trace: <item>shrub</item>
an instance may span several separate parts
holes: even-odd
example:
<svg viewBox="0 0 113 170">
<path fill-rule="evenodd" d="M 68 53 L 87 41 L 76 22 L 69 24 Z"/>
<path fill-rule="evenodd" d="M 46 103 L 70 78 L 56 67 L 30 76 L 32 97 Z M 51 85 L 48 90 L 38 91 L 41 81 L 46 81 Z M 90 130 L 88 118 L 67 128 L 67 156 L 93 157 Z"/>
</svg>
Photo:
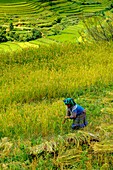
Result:
<svg viewBox="0 0 113 170">
<path fill-rule="evenodd" d="M 12 22 L 9 24 L 9 29 L 11 32 L 14 28 L 14 26 Z"/>
<path fill-rule="evenodd" d="M 6 42 L 7 41 L 6 34 L 6 28 L 0 27 L 0 42 Z"/>
<path fill-rule="evenodd" d="M 32 32 L 32 39 L 35 39 L 43 37 L 42 36 L 42 35 L 41 31 L 37 30 L 38 29 L 33 29 Z"/>
<path fill-rule="evenodd" d="M 15 39 L 15 32 L 13 31 L 11 31 L 6 34 L 8 42 L 9 41 L 14 41 Z"/>
<path fill-rule="evenodd" d="M 63 17 L 57 17 L 56 22 L 59 23 L 61 22 L 62 18 Z"/>
<path fill-rule="evenodd" d="M 52 31 L 54 32 L 54 35 L 60 34 L 61 30 L 62 30 L 62 26 L 59 24 L 58 24 L 54 26 Z"/>
<path fill-rule="evenodd" d="M 95 41 L 113 41 L 113 19 L 111 18 L 101 19 L 97 17 L 93 18 L 89 18 L 88 20 L 84 20 L 84 24 L 86 28 L 88 35 L 89 38 Z"/>
</svg>

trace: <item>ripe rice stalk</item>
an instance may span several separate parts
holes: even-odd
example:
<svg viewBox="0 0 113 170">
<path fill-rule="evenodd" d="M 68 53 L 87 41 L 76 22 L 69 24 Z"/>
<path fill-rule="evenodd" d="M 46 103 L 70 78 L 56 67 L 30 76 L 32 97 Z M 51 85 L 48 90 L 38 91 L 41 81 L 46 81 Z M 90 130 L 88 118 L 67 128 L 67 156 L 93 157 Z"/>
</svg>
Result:
<svg viewBox="0 0 113 170">
<path fill-rule="evenodd" d="M 54 149 L 56 151 L 57 150 L 57 146 L 55 140 L 54 142 L 53 140 L 49 142 L 47 141 L 39 145 L 37 145 L 28 149 L 30 149 L 30 155 L 39 155 L 44 152 L 49 152 L 50 153 L 54 152 Z"/>
<path fill-rule="evenodd" d="M 65 152 L 61 155 L 58 155 L 57 159 L 53 162 L 58 166 L 61 166 L 72 165 L 76 163 L 77 162 L 79 162 L 82 157 L 82 151 L 75 148 L 74 149 L 70 149 Z"/>
<path fill-rule="evenodd" d="M 112 128 L 113 130 L 113 125 L 112 124 L 110 125 L 106 124 L 102 124 L 102 125 L 96 128 L 96 130 L 101 131 L 105 132 L 103 133 L 110 132 L 113 136 L 113 132 Z"/>
<path fill-rule="evenodd" d="M 109 169 L 109 164 L 108 163 L 104 163 L 101 168 L 100 170 L 109 170 L 110 168 Z"/>
<path fill-rule="evenodd" d="M 111 131 L 109 132 L 113 133 L 113 125 L 110 125 L 102 127 L 105 131 Z"/>
<path fill-rule="evenodd" d="M 108 143 L 96 143 L 92 146 L 94 153 L 103 153 L 101 154 L 108 153 L 113 153 L 113 141 L 110 141 L 110 143 L 106 142 Z"/>
<path fill-rule="evenodd" d="M 110 108 L 113 106 L 109 107 L 108 107 L 101 109 L 101 112 L 103 113 L 106 112 L 104 113 L 108 112 L 107 113 L 112 115 L 113 113 L 113 108 Z M 109 104 L 111 101 L 108 101 Z"/>
<path fill-rule="evenodd" d="M 108 97 L 104 97 L 102 101 L 104 102 L 102 103 L 108 103 L 112 102 L 113 98 L 112 100 L 112 96 L 111 95 L 108 99 Z"/>
<path fill-rule="evenodd" d="M 52 139 L 51 141 L 46 141 L 39 145 L 34 146 L 29 148 L 30 152 L 30 155 L 39 155 L 44 152 L 50 152 L 48 153 L 56 152 L 60 151 L 60 152 L 65 150 L 74 146 L 74 148 L 79 148 L 79 146 L 85 144 L 89 145 L 91 142 L 92 141 L 96 141 L 98 142 L 99 140 L 97 136 L 91 133 L 82 131 L 78 131 L 75 133 L 70 133 L 66 135 L 62 136 L 60 136 L 56 139 Z"/>
<path fill-rule="evenodd" d="M 110 167 L 113 167 L 113 155 L 109 153 L 110 154 L 106 153 L 102 154 L 104 153 L 96 153 L 93 155 L 93 159 L 91 160 L 92 164 L 94 160 L 94 162 L 97 161 L 99 165 L 104 167 L 104 165 L 108 166 L 107 165 Z M 109 167 L 109 169 L 110 169 L 110 168 Z M 106 168 L 106 170 L 107 170 L 107 169 Z"/>
<path fill-rule="evenodd" d="M 1 170 L 15 169 L 19 169 L 17 168 L 22 169 L 23 169 L 23 166 L 25 170 L 27 167 L 25 163 L 24 162 L 22 163 L 18 161 L 11 161 L 13 162 L 4 163 L 0 164 L 0 166 Z"/>
<path fill-rule="evenodd" d="M 13 145 L 13 143 L 9 141 L 10 140 L 6 137 L 2 138 L 1 137 L 0 146 L 0 158 L 3 158 L 9 155 L 12 149 Z"/>
<path fill-rule="evenodd" d="M 79 130 L 76 134 L 74 133 L 67 134 L 65 137 L 65 140 L 69 142 L 70 143 L 74 143 L 78 148 L 81 144 L 85 143 L 89 144 L 91 140 L 92 136 L 94 138 L 96 138 L 96 136 L 88 132 L 80 131 Z"/>
</svg>

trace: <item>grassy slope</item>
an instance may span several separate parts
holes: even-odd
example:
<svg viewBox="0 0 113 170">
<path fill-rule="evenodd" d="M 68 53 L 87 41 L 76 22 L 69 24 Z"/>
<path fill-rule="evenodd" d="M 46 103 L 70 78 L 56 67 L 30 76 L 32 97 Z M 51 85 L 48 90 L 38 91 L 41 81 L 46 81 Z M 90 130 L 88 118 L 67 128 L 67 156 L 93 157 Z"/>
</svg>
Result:
<svg viewBox="0 0 113 170">
<path fill-rule="evenodd" d="M 68 28 L 62 31 L 62 34 L 54 37 L 49 37 L 49 42 L 47 37 L 38 41 L 34 41 L 31 43 L 33 48 L 27 48 L 28 44 L 19 43 L 8 43 L 3 43 L 1 46 L 3 50 L 6 47 L 12 50 L 22 47 L 22 51 L 17 53 L 1 53 L 1 90 L 1 96 L 0 101 L 1 105 L 0 126 L 0 137 L 9 137 L 7 138 L 2 138 L 0 142 L 1 157 L 0 168 L 3 169 L 19 170 L 36 169 L 73 169 L 83 169 L 81 170 L 90 169 L 106 169 L 112 170 L 112 163 L 113 157 L 112 153 L 113 133 L 112 129 L 113 117 L 113 100 L 112 102 L 113 94 L 113 85 L 112 87 L 113 78 L 112 74 L 113 70 L 113 61 L 112 56 L 113 52 L 112 48 L 113 44 L 107 45 L 107 44 L 83 46 L 78 46 L 70 44 L 60 46 L 52 45 L 51 48 L 43 47 L 37 50 L 37 45 L 34 48 L 33 44 L 46 44 L 51 43 L 51 39 L 55 39 L 57 41 L 62 41 L 75 38 L 73 26 L 69 26 Z M 51 136 L 53 137 L 70 133 L 71 120 L 67 121 L 63 126 L 62 122 L 65 112 L 65 107 L 61 101 L 67 96 L 71 96 L 75 98 L 77 103 L 78 103 L 85 107 L 87 111 L 88 126 L 82 132 L 90 132 L 100 137 L 100 142 L 96 143 L 94 142 L 89 146 L 87 145 L 79 146 L 76 153 L 76 146 L 73 151 L 67 147 L 66 149 L 61 145 L 58 151 L 58 155 L 54 155 L 54 157 L 48 154 L 44 158 L 39 156 L 38 159 L 33 159 L 29 156 L 30 152 L 29 149 L 38 144 L 42 143 L 44 139 L 51 141 Z M 65 165 L 69 162 L 71 162 L 71 166 Z M 68 36 L 71 30 L 72 37 Z M 77 135 L 77 131 L 73 133 Z M 74 154 L 75 152 L 76 156 L 74 159 Z"/>
<path fill-rule="evenodd" d="M 49 169 L 54 167 L 58 168 L 62 166 L 66 169 L 66 162 L 63 160 L 64 156 L 67 162 L 69 160 L 64 153 L 72 150 L 65 149 L 61 144 L 58 154 L 59 155 L 54 158 L 49 155 L 44 159 L 39 156 L 38 160 L 33 160 L 30 163 L 29 150 L 33 145 L 40 144 L 45 139 L 51 142 L 51 137 L 57 137 L 71 132 L 70 128 L 71 120 L 67 121 L 63 126 L 62 121 L 65 114 L 65 107 L 62 101 L 65 97 L 73 96 L 77 102 L 87 109 L 87 117 L 89 124 L 83 131 L 92 133 L 100 137 L 100 141 L 96 146 L 94 142 L 89 148 L 87 145 L 79 148 L 78 149 L 85 157 L 73 164 L 73 158 L 70 165 L 74 168 L 77 167 L 77 169 L 86 169 L 86 165 L 93 169 L 98 169 L 106 164 L 111 169 L 112 163 L 110 163 L 113 154 L 109 154 L 109 143 L 113 141 L 112 122 L 113 124 L 113 112 L 112 108 L 113 86 L 112 87 L 113 78 L 112 74 L 113 70 L 113 47 L 112 49 L 113 44 L 112 44 L 90 45 L 80 45 L 70 44 L 54 45 L 50 47 L 40 47 L 38 50 L 34 49 L 27 49 L 19 53 L 10 54 L 10 53 L 1 55 L 2 60 L 1 65 L 2 70 L 1 83 L 1 93 L 2 97 L 0 100 L 1 106 L 1 113 L 0 120 L 2 129 L 0 129 L 0 133 L 1 137 L 7 137 L 10 139 L 4 138 L 2 139 L 0 145 L 2 151 L 1 162 L 1 167 L 14 168 L 20 169 L 24 166 L 25 169 L 31 168 L 32 169 L 48 168 Z M 104 145 L 104 149 L 100 153 L 99 149 Z M 88 163 L 86 158 L 90 158 L 89 161 Z M 102 159 L 99 158 L 101 154 Z M 74 133 L 77 134 L 76 130 Z M 93 148 L 94 152 L 91 151 Z M 70 158 L 73 156 L 73 153 Z"/>
</svg>

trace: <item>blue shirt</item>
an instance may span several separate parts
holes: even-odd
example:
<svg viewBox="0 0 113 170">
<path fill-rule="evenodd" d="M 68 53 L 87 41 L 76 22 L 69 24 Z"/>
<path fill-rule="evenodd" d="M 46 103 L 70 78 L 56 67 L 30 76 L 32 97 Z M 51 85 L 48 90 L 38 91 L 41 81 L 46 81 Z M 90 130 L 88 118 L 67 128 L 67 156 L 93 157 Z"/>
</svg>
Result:
<svg viewBox="0 0 113 170">
<path fill-rule="evenodd" d="M 85 109 L 81 106 L 77 104 L 72 108 L 72 113 L 76 113 L 76 115 L 80 115 L 84 110 Z"/>
<path fill-rule="evenodd" d="M 77 104 L 75 105 L 71 108 L 67 108 L 69 109 L 67 110 L 69 114 L 71 114 L 73 117 L 76 113 L 76 116 L 81 114 L 84 110 L 85 109 L 81 106 Z"/>
</svg>

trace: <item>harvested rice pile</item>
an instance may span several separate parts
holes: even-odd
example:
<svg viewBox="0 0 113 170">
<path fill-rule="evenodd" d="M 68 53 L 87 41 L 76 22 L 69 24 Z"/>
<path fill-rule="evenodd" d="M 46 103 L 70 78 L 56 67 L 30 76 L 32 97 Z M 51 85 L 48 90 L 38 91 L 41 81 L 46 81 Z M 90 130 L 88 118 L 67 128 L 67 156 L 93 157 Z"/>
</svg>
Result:
<svg viewBox="0 0 113 170">
<path fill-rule="evenodd" d="M 106 140 L 102 142 L 101 140 L 100 142 L 99 136 L 97 136 L 91 133 L 83 131 L 78 131 L 75 133 L 71 133 L 67 135 L 61 137 L 60 135 L 56 141 L 55 140 L 47 141 L 41 144 L 30 148 L 30 156 L 31 154 L 33 158 L 37 156 L 37 160 L 42 154 L 53 154 L 53 160 L 55 165 L 61 169 L 68 169 L 73 166 L 76 164 L 74 163 L 78 163 L 80 164 L 83 159 L 85 164 L 87 168 L 87 169 L 91 170 L 92 166 L 92 165 L 95 161 L 99 161 L 97 162 L 104 167 L 110 168 L 108 167 L 112 165 L 113 165 L 113 140 L 110 141 L 106 143 Z M 101 132 L 101 127 L 100 130 Z M 111 130 L 112 132 L 112 127 Z"/>
</svg>

